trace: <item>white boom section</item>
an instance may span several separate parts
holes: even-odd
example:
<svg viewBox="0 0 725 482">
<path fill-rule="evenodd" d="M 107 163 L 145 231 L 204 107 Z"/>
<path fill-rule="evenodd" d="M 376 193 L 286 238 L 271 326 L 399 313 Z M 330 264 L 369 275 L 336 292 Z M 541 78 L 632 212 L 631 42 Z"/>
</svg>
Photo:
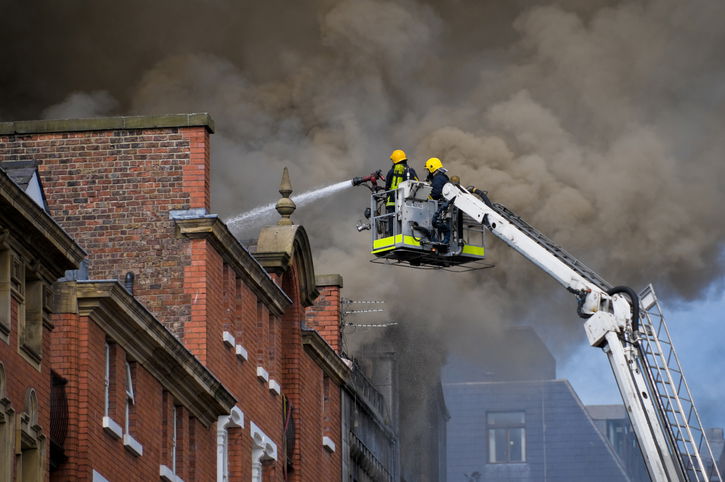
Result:
<svg viewBox="0 0 725 482">
<path fill-rule="evenodd" d="M 569 290 L 587 296 L 580 311 L 590 316 L 584 324 L 590 345 L 602 348 L 607 355 L 651 477 L 654 482 L 687 481 L 676 452 L 668 441 L 654 401 L 656 394 L 651 394 L 638 363 L 639 352 L 633 344 L 635 339 L 631 330 L 631 308 L 627 298 L 619 294 L 610 295 L 601 288 L 583 277 L 566 263 L 539 244 L 492 208 L 461 186 L 449 183 L 444 186 L 442 194 L 446 200 L 452 200 L 456 207 L 483 225 L 504 242 L 542 269 Z M 629 339 L 626 347 L 624 339 Z"/>
<path fill-rule="evenodd" d="M 455 206 L 478 222 L 485 225 L 491 232 L 542 269 L 555 279 L 566 288 L 575 291 L 589 290 L 597 292 L 601 290 L 570 267 L 554 256 L 542 246 L 537 243 L 498 213 L 462 187 L 449 183 L 443 187 L 443 195 L 447 200 L 454 199 Z M 487 223 L 483 222 L 487 216 Z"/>
</svg>

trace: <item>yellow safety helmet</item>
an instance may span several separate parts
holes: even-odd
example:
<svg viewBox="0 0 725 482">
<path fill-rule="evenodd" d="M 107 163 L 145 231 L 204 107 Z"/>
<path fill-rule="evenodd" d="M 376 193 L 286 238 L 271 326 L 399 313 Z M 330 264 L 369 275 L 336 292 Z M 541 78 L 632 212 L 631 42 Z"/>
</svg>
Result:
<svg viewBox="0 0 725 482">
<path fill-rule="evenodd" d="M 425 164 L 425 169 L 432 173 L 443 167 L 441 160 L 438 158 L 433 157 L 428 159 Z"/>
<path fill-rule="evenodd" d="M 390 159 L 394 165 L 395 164 L 407 160 L 407 157 L 404 151 L 399 149 L 397 149 L 392 152 Z"/>
</svg>

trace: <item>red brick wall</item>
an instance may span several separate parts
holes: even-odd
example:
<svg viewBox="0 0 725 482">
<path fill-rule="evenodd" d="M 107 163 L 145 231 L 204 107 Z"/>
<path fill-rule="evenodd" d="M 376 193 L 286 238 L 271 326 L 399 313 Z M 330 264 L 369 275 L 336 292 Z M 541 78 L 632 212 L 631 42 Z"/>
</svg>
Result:
<svg viewBox="0 0 725 482">
<path fill-rule="evenodd" d="M 171 466 L 171 457 L 169 449 L 171 445 L 171 407 L 177 403 L 157 380 L 139 364 L 133 363 L 135 398 L 130 433 L 143 447 L 143 455 L 137 458 L 125 448 L 122 439 L 116 439 L 103 430 L 104 401 L 105 333 L 90 319 L 72 314 L 53 315 L 58 328 L 53 334 L 53 368 L 68 381 L 66 389 L 69 405 L 69 428 L 65 446 L 68 461 L 50 478 L 54 481 L 89 481 L 93 468 L 109 480 L 158 480 L 160 464 Z M 215 426 L 205 427 L 183 407 L 177 406 L 179 422 L 177 436 L 177 474 L 185 480 L 213 480 L 216 476 L 216 437 Z M 123 428 L 125 420 L 125 363 L 127 356 L 121 346 L 114 344 L 112 369 L 114 382 L 111 386 L 112 398 L 109 416 Z"/>
<path fill-rule="evenodd" d="M 73 480 L 77 478 L 79 467 L 87 467 L 87 460 L 81 457 L 81 437 L 88 431 L 87 420 L 87 403 L 85 399 L 87 388 L 80 389 L 88 385 L 87 374 L 81 374 L 81 368 L 88 369 L 88 362 L 81 359 L 80 353 L 87 351 L 87 335 L 82 336 L 77 315 L 73 314 L 55 314 L 51 317 L 55 326 L 51 339 L 51 354 L 50 361 L 55 371 L 67 380 L 65 391 L 68 402 L 68 428 L 64 446 L 65 454 L 70 460 L 61 466 L 60 470 L 54 473 L 54 480 Z M 83 450 L 87 450 L 88 444 L 83 442 Z"/>
<path fill-rule="evenodd" d="M 208 317 L 207 295 L 209 291 L 208 282 L 208 262 L 207 257 L 209 251 L 206 240 L 190 240 L 188 249 L 191 260 L 189 265 L 184 268 L 183 283 L 184 292 L 190 303 L 190 317 L 185 326 L 182 339 L 187 347 L 202 363 L 206 364 L 207 360 L 211 330 L 207 323 Z"/>
<path fill-rule="evenodd" d="M 340 390 L 332 383 L 325 402 L 322 369 L 303 349 L 300 330 L 305 313 L 300 301 L 295 265 L 279 280 L 295 303 L 281 318 L 272 316 L 207 241 L 178 238 L 168 211 L 193 208 L 209 208 L 209 134 L 205 127 L 190 127 L 0 136 L 0 160 L 32 159 L 38 161 L 52 216 L 89 254 L 91 279 L 123 279 L 127 270 L 136 273 L 135 294 L 165 325 L 173 331 L 238 400 L 238 405 L 245 415 L 245 428 L 230 431 L 237 443 L 232 450 L 232 473 L 247 481 L 251 472 L 250 422 L 254 422 L 278 447 L 278 461 L 265 467 L 265 480 L 284 481 L 284 460 L 282 396 L 273 395 L 256 374 L 257 365 L 265 368 L 293 403 L 297 434 L 293 473 L 288 480 L 317 481 L 341 480 Z M 163 427 L 175 402 L 140 364 L 135 367 L 137 402 L 131 433 L 144 449 L 143 457 L 135 457 L 102 429 L 103 401 L 104 332 L 87 318 L 58 314 L 52 360 L 60 375 L 66 377 L 72 423 L 65 449 L 72 458 L 53 478 L 57 480 L 88 480 L 93 468 L 110 480 L 127 480 L 131 473 L 139 480 L 158 480 L 159 464 L 171 465 L 168 449 L 170 430 Z M 190 422 L 188 411 L 181 409 L 179 416 L 180 465 L 176 473 L 186 480 L 214 480 L 216 476 L 216 428 Z M 339 329 L 334 331 L 333 307 L 339 307 L 339 292 L 323 290 L 320 332 L 339 351 Z M 116 346 L 114 372 L 117 380 L 111 417 L 123 426 L 125 352 Z M 248 351 L 249 361 L 241 361 L 223 341 L 222 332 L 226 330 Z M 329 435 L 339 448 L 331 455 L 322 446 L 322 435 Z M 49 387 L 49 372 L 41 386 Z"/>
<path fill-rule="evenodd" d="M 336 451 L 332 453 L 318 451 L 319 463 L 319 473 L 314 475 L 321 480 L 337 480 L 341 478 L 341 452 L 342 448 L 341 421 L 341 388 L 328 378 L 323 377 L 320 387 L 322 398 L 319 404 L 320 408 L 319 414 L 310 409 L 306 409 L 308 417 L 320 417 L 320 433 L 318 437 L 320 442 L 323 435 L 330 437 L 336 445 Z M 317 285 L 320 296 L 315 300 L 315 305 L 305 308 L 305 322 L 307 327 L 316 330 L 335 351 L 339 353 L 341 349 L 341 330 L 340 325 L 341 308 L 340 285 L 321 286 Z M 305 406 L 312 406 L 314 391 L 309 389 L 309 384 L 306 380 L 304 384 L 308 389 L 302 396 L 310 401 Z M 314 444 L 315 440 L 313 432 L 306 435 Z M 311 452 L 312 447 L 306 449 Z"/>
<path fill-rule="evenodd" d="M 302 480 L 302 459 L 300 443 L 301 439 L 300 434 L 301 414 L 300 410 L 302 383 L 302 366 L 301 333 L 299 325 L 302 313 L 299 303 L 299 295 L 296 291 L 296 284 L 295 272 L 286 272 L 282 279 L 278 280 L 286 293 L 290 296 L 294 303 L 284 314 L 282 320 L 282 380 L 285 393 L 292 407 L 292 416 L 296 427 L 295 448 L 291 459 L 292 469 L 288 480 L 292 482 Z"/>
<path fill-rule="evenodd" d="M 77 321 L 77 314 L 53 314 L 52 319 L 55 327 L 50 338 L 50 354 L 49 359 L 54 371 L 67 380 L 65 387 L 65 392 L 68 405 L 68 420 L 66 436 L 64 446 L 64 453 L 73 463 L 73 468 L 68 464 L 62 465 L 59 471 L 53 473 L 53 480 L 73 480 L 76 471 L 74 466 L 80 463 L 77 458 L 79 454 L 79 436 L 86 431 L 86 426 L 81 424 L 80 418 L 79 387 L 80 376 L 79 371 L 80 360 L 79 353 L 81 346 L 80 332 Z M 88 344 L 84 339 L 83 343 Z"/>
<path fill-rule="evenodd" d="M 18 348 L 18 303 L 13 298 L 11 308 L 11 330 L 8 344 L 0 338 L 0 360 L 3 364 L 6 384 L 6 395 L 11 403 L 11 407 L 15 412 L 16 420 L 25 409 L 25 399 L 28 389 L 35 389 L 38 405 L 38 424 L 42 427 L 46 440 L 46 455 L 49 450 L 50 426 L 50 387 L 51 383 L 49 353 L 51 348 L 50 341 L 51 332 L 47 329 L 43 328 L 43 358 L 39 370 L 20 355 Z M 42 462 L 46 473 L 48 469 L 48 457 Z"/>
<path fill-rule="evenodd" d="M 342 446 L 340 436 L 340 387 L 330 382 L 328 407 L 329 413 L 325 409 L 322 368 L 310 358 L 304 350 L 301 339 L 301 322 L 305 313 L 299 301 L 299 294 L 296 290 L 297 284 L 297 271 L 294 267 L 284 275 L 282 281 L 283 290 L 293 299 L 294 303 L 286 312 L 282 320 L 283 362 L 285 392 L 293 405 L 296 430 L 295 450 L 293 456 L 293 470 L 288 480 L 293 481 L 341 480 L 341 450 Z M 330 453 L 322 447 L 322 438 L 326 434 L 333 440 L 337 447 L 335 452 Z M 329 424 L 329 433 L 324 427 Z M 337 427 L 331 428 L 335 422 Z"/>
<path fill-rule="evenodd" d="M 89 254 L 91 279 L 124 279 L 126 272 L 133 271 L 136 276 L 135 293 L 158 318 L 176 333 L 181 334 L 185 322 L 189 320 L 189 299 L 184 294 L 183 269 L 190 264 L 191 255 L 186 241 L 176 237 L 174 223 L 169 218 L 169 211 L 193 208 L 209 208 L 209 132 L 203 127 L 138 129 L 0 136 L 0 160 L 34 160 L 40 163 L 39 167 L 52 216 Z"/>
<path fill-rule="evenodd" d="M 252 443 L 249 433 L 249 423 L 254 422 L 278 447 L 278 460 L 265 469 L 266 476 L 275 481 L 283 481 L 283 442 L 282 397 L 270 392 L 268 383 L 259 380 L 256 375 L 257 366 L 261 366 L 269 372 L 270 378 L 282 384 L 282 390 L 286 388 L 280 379 L 281 361 L 277 355 L 272 359 L 269 355 L 281 344 L 275 318 L 270 316 L 268 308 L 259 302 L 252 290 L 238 279 L 235 272 L 206 241 L 194 241 L 194 264 L 199 270 L 192 283 L 202 288 L 192 295 L 193 299 L 204 300 L 203 309 L 195 305 L 192 310 L 192 326 L 204 326 L 206 337 L 206 364 L 238 401 L 238 405 L 245 415 L 245 428 L 240 432 L 235 429 L 230 430 L 239 445 L 230 452 L 230 472 L 243 474 L 243 478 L 234 480 L 247 480 L 251 473 L 251 461 Z M 222 335 L 225 330 L 234 335 L 236 344 L 240 344 L 248 351 L 249 359 L 245 362 L 236 356 L 234 348 L 224 344 Z"/>
<path fill-rule="evenodd" d="M 339 353 L 341 349 L 341 335 L 340 318 L 341 314 L 340 293 L 340 287 L 336 285 L 329 286 L 317 286 L 320 293 L 313 306 L 306 308 L 305 312 L 306 326 L 317 331 L 334 350 Z"/>
<path fill-rule="evenodd" d="M 323 412 L 323 434 L 331 438 L 336 445 L 336 449 L 334 453 L 329 454 L 325 451 L 322 458 L 326 460 L 326 474 L 323 474 L 323 480 L 342 480 L 342 435 L 341 430 L 342 416 L 341 397 L 342 395 L 340 386 L 330 383 L 329 398 L 326 408 Z"/>
<path fill-rule="evenodd" d="M 341 388 L 328 377 L 323 377 L 320 387 L 321 398 L 320 405 L 320 430 L 319 441 L 324 436 L 328 436 L 336 445 L 336 451 L 330 454 L 325 450 L 319 452 L 320 462 L 320 473 L 316 475 L 322 480 L 338 480 L 341 476 L 341 452 L 342 448 L 341 427 Z M 305 322 L 307 327 L 316 330 L 331 347 L 335 351 L 339 353 L 341 349 L 341 292 L 340 285 L 317 286 L 320 293 L 313 306 L 305 308 Z M 312 398 L 314 393 L 305 393 L 304 398 Z M 314 441 L 314 435 L 309 433 L 310 440 Z M 309 416 L 315 416 L 311 411 Z"/>
<path fill-rule="evenodd" d="M 297 405 L 299 416 L 297 421 L 298 441 L 298 446 L 300 454 L 300 480 L 304 481 L 313 480 L 326 480 L 322 476 L 326 471 L 320 459 L 322 452 L 322 408 L 321 404 L 322 384 L 322 375 L 321 371 L 312 360 L 307 357 L 301 357 L 300 371 L 303 376 L 299 395 L 300 399 Z"/>
</svg>

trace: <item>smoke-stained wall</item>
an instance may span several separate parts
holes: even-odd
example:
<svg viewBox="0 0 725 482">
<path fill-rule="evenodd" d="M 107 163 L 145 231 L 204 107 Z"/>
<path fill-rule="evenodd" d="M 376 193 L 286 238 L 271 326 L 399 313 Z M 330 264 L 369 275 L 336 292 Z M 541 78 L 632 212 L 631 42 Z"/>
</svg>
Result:
<svg viewBox="0 0 725 482">
<path fill-rule="evenodd" d="M 694 299 L 722 286 L 723 191 L 725 128 L 724 3 L 706 0 L 594 1 L 503 2 L 398 0 L 206 1 L 4 2 L 0 36 L 6 48 L 0 79 L 0 119 L 208 111 L 217 123 L 213 144 L 213 209 L 227 217 L 273 200 L 282 166 L 288 166 L 296 193 L 389 166 L 388 155 L 393 148 L 405 148 L 420 174 L 426 157 L 440 156 L 450 172 L 490 193 L 614 283 L 640 287 L 650 280 L 669 298 Z M 584 339 L 569 296 L 506 247 L 492 241 L 487 252 L 497 268 L 464 275 L 393 269 L 367 264 L 368 237 L 352 227 L 368 201 L 364 190 L 349 190 L 296 212 L 292 219 L 308 226 L 318 271 L 343 273 L 349 292 L 388 298 L 391 318 L 416 320 L 418 335 L 476 352 L 479 340 L 515 320 L 526 319 L 547 326 L 539 330 L 558 357 Z M 252 237 L 259 226 L 241 226 L 239 237 Z"/>
</svg>

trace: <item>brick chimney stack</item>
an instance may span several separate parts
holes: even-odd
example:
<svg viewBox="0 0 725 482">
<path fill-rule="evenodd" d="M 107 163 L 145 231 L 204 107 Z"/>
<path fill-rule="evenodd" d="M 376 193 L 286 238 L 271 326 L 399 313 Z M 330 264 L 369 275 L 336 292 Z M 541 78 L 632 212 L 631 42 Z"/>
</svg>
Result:
<svg viewBox="0 0 725 482">
<path fill-rule="evenodd" d="M 317 275 L 315 278 L 317 288 L 320 294 L 316 300 L 313 306 L 306 308 L 306 324 L 307 328 L 316 330 L 331 347 L 338 353 L 341 351 L 341 289 L 343 286 L 343 279 L 341 275 L 337 274 L 328 274 L 326 275 Z"/>
</svg>

